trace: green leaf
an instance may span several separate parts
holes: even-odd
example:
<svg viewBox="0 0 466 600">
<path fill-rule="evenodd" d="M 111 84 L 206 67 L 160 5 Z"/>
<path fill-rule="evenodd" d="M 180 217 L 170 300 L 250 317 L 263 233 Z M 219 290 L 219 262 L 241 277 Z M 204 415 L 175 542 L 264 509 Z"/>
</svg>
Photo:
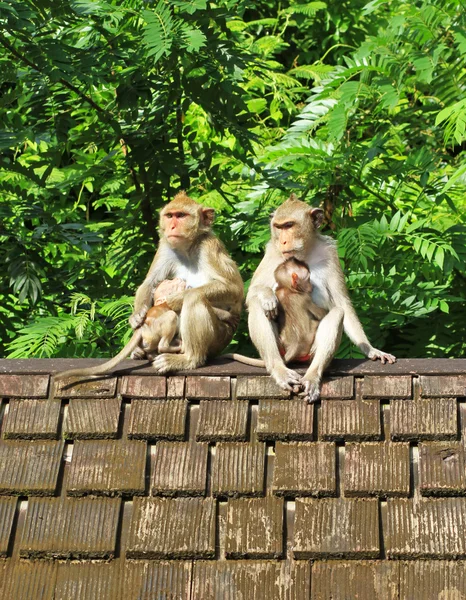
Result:
<svg viewBox="0 0 466 600">
<path fill-rule="evenodd" d="M 152 56 L 156 63 L 161 57 L 170 53 L 173 41 L 173 36 L 174 22 L 169 7 L 161 0 L 160 0 L 152 11 L 144 10 L 143 14 L 146 24 L 144 27 L 143 41 L 148 49 L 148 56 Z"/>
<path fill-rule="evenodd" d="M 190 52 L 196 52 L 206 45 L 207 39 L 203 32 L 199 30 L 195 29 L 183 29 L 183 37 L 186 44 L 186 49 Z"/>
</svg>

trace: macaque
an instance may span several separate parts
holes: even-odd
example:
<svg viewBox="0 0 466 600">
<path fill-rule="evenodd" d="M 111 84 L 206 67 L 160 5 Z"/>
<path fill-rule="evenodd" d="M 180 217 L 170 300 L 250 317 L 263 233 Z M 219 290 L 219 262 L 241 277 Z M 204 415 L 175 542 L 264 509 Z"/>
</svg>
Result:
<svg viewBox="0 0 466 600">
<path fill-rule="evenodd" d="M 288 258 L 275 269 L 274 274 L 275 284 L 273 288 L 278 302 L 277 333 L 279 350 L 286 363 L 296 360 L 305 362 L 310 360 L 315 334 L 320 321 L 328 312 L 316 305 L 312 299 L 311 294 L 313 288 L 310 278 L 310 272 L 308 267 L 305 263 L 294 258 Z M 227 354 L 226 357 L 254 366 L 266 367 L 264 361 L 243 356 L 239 354 Z"/>
<path fill-rule="evenodd" d="M 369 342 L 350 300 L 339 261 L 335 241 L 317 232 L 323 220 L 323 211 L 319 208 L 312 208 L 292 194 L 275 212 L 271 220 L 271 240 L 268 244 L 264 257 L 253 276 L 246 301 L 249 312 L 249 329 L 250 335 L 268 371 L 280 387 L 293 392 L 300 386 L 300 395 L 312 403 L 319 398 L 322 375 L 338 348 L 343 330 L 361 351 L 372 360 L 380 359 L 382 364 L 395 362 L 395 356 L 376 349 Z M 296 371 L 287 368 L 280 353 L 276 322 L 279 311 L 278 299 L 274 291 L 274 272 L 279 264 L 292 256 L 308 265 L 313 288 L 311 295 L 315 304 L 328 313 L 319 321 L 311 353 L 313 357 L 310 365 L 302 379 Z"/>
<path fill-rule="evenodd" d="M 135 296 L 134 311 L 130 319 L 130 325 L 135 331 L 130 341 L 117 356 L 105 364 L 88 369 L 78 369 L 59 374 L 59 377 L 95 375 L 105 373 L 142 344 L 144 327 L 161 326 L 160 320 L 172 320 L 168 325 L 169 335 L 178 333 L 181 340 L 181 353 L 166 352 L 167 345 L 162 346 L 164 352 L 156 356 L 152 364 L 157 373 L 194 369 L 204 364 L 208 357 L 217 355 L 230 342 L 239 319 L 243 298 L 243 285 L 239 270 L 211 229 L 214 218 L 214 209 L 202 206 L 191 199 L 182 191 L 161 210 L 159 227 L 160 243 L 147 275 Z M 163 300 L 165 312 L 146 325 L 146 318 L 153 303 L 153 291 L 160 283 L 176 278 L 183 280 L 186 284 L 186 288 L 168 294 Z M 173 312 L 177 317 L 176 330 L 173 317 Z"/>
</svg>

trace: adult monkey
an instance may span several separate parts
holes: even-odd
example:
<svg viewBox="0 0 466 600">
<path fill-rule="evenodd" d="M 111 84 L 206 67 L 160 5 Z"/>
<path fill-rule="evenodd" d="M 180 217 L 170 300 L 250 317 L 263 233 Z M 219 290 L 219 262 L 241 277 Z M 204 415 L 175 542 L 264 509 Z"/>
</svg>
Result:
<svg viewBox="0 0 466 600">
<path fill-rule="evenodd" d="M 280 387 L 294 392 L 298 385 L 305 388 L 299 395 L 306 397 L 310 403 L 319 399 L 322 375 L 338 348 L 343 330 L 357 347 L 371 360 L 381 359 L 382 364 L 395 362 L 395 357 L 374 348 L 366 336 L 350 300 L 334 241 L 318 232 L 323 220 L 323 211 L 318 208 L 312 208 L 292 194 L 275 212 L 271 221 L 271 240 L 267 246 L 264 257 L 253 276 L 246 300 L 249 311 L 249 329 L 251 338 L 264 362 L 267 369 Z M 319 323 L 313 346 L 309 351 L 313 356 L 311 364 L 302 379 L 298 373 L 286 367 L 278 348 L 275 322 L 278 312 L 277 299 L 273 291 L 274 280 L 273 273 L 279 264 L 292 256 L 306 263 L 310 269 L 313 301 L 328 312 Z"/>
<path fill-rule="evenodd" d="M 208 357 L 218 354 L 230 342 L 240 315 L 243 298 L 243 283 L 237 266 L 227 253 L 223 245 L 211 230 L 215 210 L 201 206 L 183 192 L 179 192 L 160 212 L 160 243 L 145 280 L 136 293 L 133 313 L 130 319 L 130 326 L 136 330 L 145 324 L 147 314 L 153 303 L 154 290 L 160 283 L 165 282 L 165 289 L 177 289 L 162 299 L 168 310 L 179 314 L 179 331 L 182 343 L 182 352 L 178 354 L 166 353 L 157 355 L 153 363 L 155 370 L 160 373 L 193 369 L 204 364 Z M 118 355 L 118 360 L 114 359 L 105 364 L 87 369 L 76 369 L 59 374 L 56 378 L 102 374 L 106 372 L 133 349 L 140 340 L 140 336 L 133 336 L 132 341 Z M 172 286 L 170 280 L 177 278 L 184 281 L 187 289 L 180 289 L 179 285 Z"/>
</svg>

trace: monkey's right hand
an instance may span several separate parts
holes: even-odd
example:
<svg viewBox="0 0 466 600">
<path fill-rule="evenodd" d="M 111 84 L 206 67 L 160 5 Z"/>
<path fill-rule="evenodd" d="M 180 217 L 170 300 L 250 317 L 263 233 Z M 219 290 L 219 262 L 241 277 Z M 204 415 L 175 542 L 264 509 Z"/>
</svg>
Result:
<svg viewBox="0 0 466 600">
<path fill-rule="evenodd" d="M 289 369 L 283 364 L 275 366 L 271 369 L 270 373 L 273 378 L 279 386 L 279 387 L 283 389 L 292 392 L 297 393 L 303 388 L 302 379 L 300 375 L 296 371 Z"/>
<path fill-rule="evenodd" d="M 262 291 L 258 294 L 258 298 L 267 318 L 270 320 L 275 320 L 278 316 L 278 301 L 273 291 L 271 289 L 266 292 Z"/>
<path fill-rule="evenodd" d="M 134 330 L 138 328 L 144 323 L 149 307 L 145 306 L 143 306 L 138 312 L 134 312 L 129 318 L 129 323 L 132 329 Z"/>
</svg>

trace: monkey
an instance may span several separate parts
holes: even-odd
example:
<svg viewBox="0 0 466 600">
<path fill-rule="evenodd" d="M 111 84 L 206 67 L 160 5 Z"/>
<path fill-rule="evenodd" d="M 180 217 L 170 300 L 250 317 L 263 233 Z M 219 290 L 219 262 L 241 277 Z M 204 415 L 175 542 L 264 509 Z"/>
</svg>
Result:
<svg viewBox="0 0 466 600">
<path fill-rule="evenodd" d="M 243 283 L 237 266 L 212 230 L 215 213 L 214 209 L 202 206 L 190 198 L 182 190 L 160 211 L 159 224 L 160 243 L 146 277 L 136 293 L 133 313 L 129 320 L 134 333 L 130 341 L 118 355 L 103 365 L 85 369 L 77 369 L 59 374 L 59 377 L 96 375 L 107 372 L 142 343 L 142 329 L 149 311 L 152 306 L 154 289 L 165 280 L 180 278 L 186 282 L 186 289 L 172 292 L 167 295 L 164 302 L 169 310 L 156 320 L 172 318 L 170 311 L 176 313 L 181 344 L 180 353 L 164 352 L 156 356 L 151 365 L 157 373 L 194 369 L 204 364 L 209 357 L 217 355 L 231 340 L 240 315 L 243 299 Z M 223 320 L 214 309 L 220 309 Z M 173 323 L 171 333 L 175 330 Z"/>
<path fill-rule="evenodd" d="M 308 362 L 311 357 L 310 353 L 319 321 L 328 313 L 314 302 L 310 294 L 313 288 L 310 278 L 310 272 L 308 266 L 303 262 L 291 257 L 278 265 L 274 272 L 275 284 L 273 288 L 278 301 L 277 330 L 278 335 L 279 349 L 286 363 L 296 360 L 302 362 Z M 254 366 L 265 367 L 264 360 L 254 359 L 234 353 L 223 355 L 224 357 L 231 358 L 240 362 Z"/>
<path fill-rule="evenodd" d="M 293 392 L 299 385 L 302 390 L 299 394 L 311 403 L 319 399 L 322 375 L 339 347 L 343 330 L 361 351 L 370 359 L 392 364 L 397 360 L 394 356 L 374 348 L 369 342 L 350 300 L 334 240 L 317 232 L 323 221 L 323 209 L 311 207 L 292 194 L 273 214 L 271 220 L 271 237 L 262 260 L 253 276 L 246 299 L 246 304 L 249 312 L 248 321 L 250 335 L 268 371 L 280 387 Z M 303 378 L 295 371 L 287 368 L 280 353 L 276 327 L 273 321 L 278 317 L 278 300 L 273 290 L 275 269 L 285 259 L 292 257 L 308 264 L 311 275 L 312 297 L 315 304 L 327 312 L 318 324 L 311 352 L 313 358 Z"/>
</svg>

